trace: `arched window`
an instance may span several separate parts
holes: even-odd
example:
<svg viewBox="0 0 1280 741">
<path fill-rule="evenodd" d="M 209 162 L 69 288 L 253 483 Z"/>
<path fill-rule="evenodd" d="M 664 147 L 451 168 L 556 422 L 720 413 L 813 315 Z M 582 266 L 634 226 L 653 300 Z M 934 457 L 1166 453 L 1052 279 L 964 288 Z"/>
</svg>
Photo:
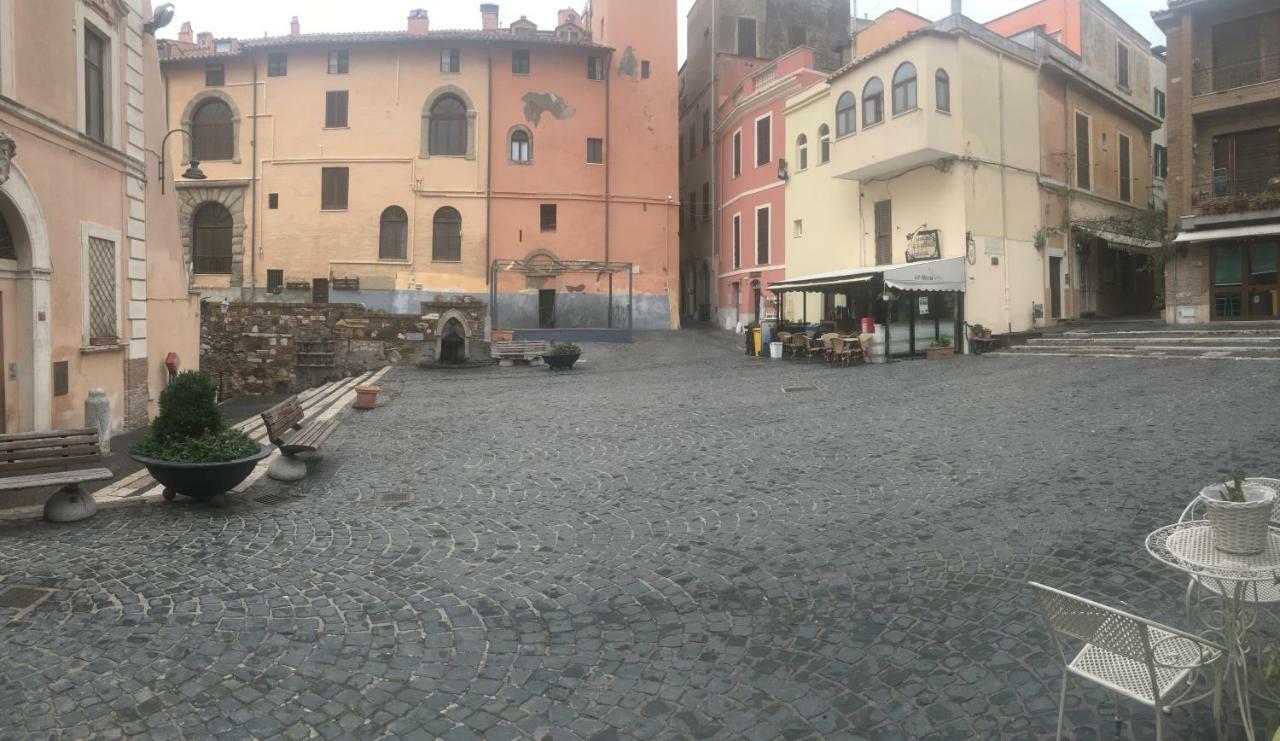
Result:
<svg viewBox="0 0 1280 741">
<path fill-rule="evenodd" d="M 946 71 L 940 68 L 936 71 L 935 80 L 936 106 L 939 111 L 950 112 L 950 96 L 949 77 Z"/>
<path fill-rule="evenodd" d="M 808 166 L 808 143 L 806 134 L 800 134 L 797 140 L 797 161 L 799 170 L 805 170 Z"/>
<path fill-rule="evenodd" d="M 531 138 L 529 133 L 523 129 L 515 129 L 510 136 L 510 160 L 515 163 L 527 163 L 531 161 Z"/>
<path fill-rule="evenodd" d="M 388 260 L 403 260 L 407 258 L 407 235 L 408 219 L 405 210 L 398 206 L 390 206 L 383 211 L 380 220 L 379 259 Z"/>
<path fill-rule="evenodd" d="M 836 109 L 837 137 L 841 137 L 856 132 L 856 96 L 851 92 L 845 92 L 838 100 Z"/>
<path fill-rule="evenodd" d="M 818 131 L 820 143 L 820 155 L 819 164 L 825 164 L 830 161 L 831 151 L 830 129 L 828 125 L 822 124 Z"/>
<path fill-rule="evenodd" d="M 211 99 L 199 105 L 192 116 L 191 126 L 192 148 L 192 159 L 203 161 L 232 160 L 234 156 L 234 127 L 232 109 L 220 99 Z"/>
<path fill-rule="evenodd" d="M 434 156 L 463 156 L 467 154 L 468 136 L 468 114 L 466 106 L 461 99 L 451 94 L 441 96 L 430 108 L 429 153 Z"/>
<path fill-rule="evenodd" d="M 905 62 L 896 69 L 893 78 L 893 111 L 895 115 L 917 108 L 917 78 L 915 66 L 909 62 Z"/>
<path fill-rule="evenodd" d="M 433 221 L 433 248 L 432 257 L 433 261 L 452 262 L 457 262 L 461 260 L 461 217 L 458 211 L 450 207 L 442 207 L 435 213 Z"/>
<path fill-rule="evenodd" d="M 16 242 L 3 213 L 0 213 L 0 259 L 17 260 L 16 247 Z"/>
<path fill-rule="evenodd" d="M 883 120 L 883 100 L 884 94 L 882 82 L 877 77 L 873 77 L 864 87 L 862 99 L 863 111 L 863 127 L 879 123 Z"/>
<path fill-rule="evenodd" d="M 194 214 L 192 226 L 193 233 L 192 244 L 193 271 L 199 274 L 230 274 L 232 266 L 232 236 L 234 224 L 230 212 L 220 203 L 210 202 L 201 206 Z"/>
</svg>

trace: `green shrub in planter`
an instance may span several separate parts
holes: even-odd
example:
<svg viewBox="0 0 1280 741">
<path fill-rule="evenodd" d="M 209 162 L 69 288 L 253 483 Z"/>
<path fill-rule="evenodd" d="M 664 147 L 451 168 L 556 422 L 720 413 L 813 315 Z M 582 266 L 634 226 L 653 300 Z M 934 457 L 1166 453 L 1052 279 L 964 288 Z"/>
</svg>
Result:
<svg viewBox="0 0 1280 741">
<path fill-rule="evenodd" d="M 562 342 L 557 342 L 552 345 L 546 354 L 553 355 L 564 355 L 581 354 L 581 348 L 574 343 Z"/>
<path fill-rule="evenodd" d="M 213 381 L 207 374 L 196 371 L 188 371 L 177 375 L 161 394 L 159 414 L 146 435 L 133 446 L 131 453 L 159 460 L 178 463 L 205 463 L 231 461 L 254 455 L 261 450 L 261 445 L 241 431 L 228 427 L 216 400 L 217 390 Z"/>
</svg>

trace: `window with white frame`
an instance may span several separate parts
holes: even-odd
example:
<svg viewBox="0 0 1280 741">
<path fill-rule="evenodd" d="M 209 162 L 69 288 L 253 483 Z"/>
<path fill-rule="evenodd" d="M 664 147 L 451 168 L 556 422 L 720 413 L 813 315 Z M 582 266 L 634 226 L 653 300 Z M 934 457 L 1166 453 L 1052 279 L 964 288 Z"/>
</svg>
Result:
<svg viewBox="0 0 1280 741">
<path fill-rule="evenodd" d="M 765 166 L 772 161 L 772 138 L 771 129 L 772 119 L 770 114 L 756 120 L 755 125 L 756 167 Z"/>
</svg>

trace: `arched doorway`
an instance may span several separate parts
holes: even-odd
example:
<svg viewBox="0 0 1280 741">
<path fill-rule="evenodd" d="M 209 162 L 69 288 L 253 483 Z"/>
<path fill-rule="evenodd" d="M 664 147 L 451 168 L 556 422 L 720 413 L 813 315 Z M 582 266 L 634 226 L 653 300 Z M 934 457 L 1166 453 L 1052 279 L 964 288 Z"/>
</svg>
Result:
<svg viewBox="0 0 1280 741">
<path fill-rule="evenodd" d="M 439 363 L 453 365 L 465 363 L 467 361 L 465 331 L 459 321 L 455 318 L 450 318 L 446 323 L 441 337 Z"/>
<path fill-rule="evenodd" d="M 12 327 L 12 334 L 3 336 L 0 363 L 5 372 L 0 381 L 10 391 L 0 403 L 6 432 L 49 429 L 51 424 L 52 345 L 50 327 L 53 322 L 50 301 L 51 268 L 48 235 L 42 210 L 34 191 L 20 168 L 13 163 L 7 180 L 0 184 L 0 213 L 12 252 L 0 257 L 0 320 Z M 11 363 L 17 367 L 17 379 L 9 380 L 7 371 Z"/>
</svg>

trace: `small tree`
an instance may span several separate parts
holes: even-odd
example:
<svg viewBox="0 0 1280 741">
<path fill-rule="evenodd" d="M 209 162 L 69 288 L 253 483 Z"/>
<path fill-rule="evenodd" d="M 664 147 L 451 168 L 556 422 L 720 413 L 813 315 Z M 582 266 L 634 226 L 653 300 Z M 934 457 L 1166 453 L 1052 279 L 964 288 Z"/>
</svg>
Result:
<svg viewBox="0 0 1280 741">
<path fill-rule="evenodd" d="M 220 433 L 227 427 L 221 411 L 217 404 L 217 388 L 211 376 L 199 371 L 186 371 L 176 376 L 160 395 L 160 413 L 152 424 L 151 433 L 158 442 L 186 438 L 197 438 Z"/>
</svg>

